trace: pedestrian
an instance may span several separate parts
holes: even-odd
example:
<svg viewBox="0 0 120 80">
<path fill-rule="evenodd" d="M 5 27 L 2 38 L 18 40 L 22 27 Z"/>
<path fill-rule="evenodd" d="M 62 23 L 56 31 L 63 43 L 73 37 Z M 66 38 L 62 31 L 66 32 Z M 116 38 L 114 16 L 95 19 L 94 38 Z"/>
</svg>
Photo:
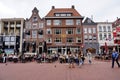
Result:
<svg viewBox="0 0 120 80">
<path fill-rule="evenodd" d="M 93 63 L 92 62 L 92 55 L 90 51 L 88 50 L 87 56 L 89 64 Z"/>
<path fill-rule="evenodd" d="M 74 54 L 70 52 L 68 52 L 69 56 L 69 68 L 74 68 L 75 67 L 74 64 Z"/>
<path fill-rule="evenodd" d="M 112 57 L 112 68 L 114 68 L 114 62 L 115 60 L 117 64 L 120 69 L 120 65 L 118 61 L 119 57 L 119 56 L 118 52 L 114 49 L 113 48 Z"/>
<path fill-rule="evenodd" d="M 7 58 L 6 60 L 7 57 L 7 54 L 5 52 L 3 55 L 3 63 L 6 63 Z"/>
<path fill-rule="evenodd" d="M 78 55 L 78 61 L 79 61 L 78 65 L 80 68 L 83 63 L 81 52 L 79 52 Z"/>
</svg>

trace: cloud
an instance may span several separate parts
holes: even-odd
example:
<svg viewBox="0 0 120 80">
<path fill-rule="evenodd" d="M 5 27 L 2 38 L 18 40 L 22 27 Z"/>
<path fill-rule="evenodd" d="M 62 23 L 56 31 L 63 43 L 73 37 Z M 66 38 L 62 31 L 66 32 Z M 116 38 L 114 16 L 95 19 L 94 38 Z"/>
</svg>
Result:
<svg viewBox="0 0 120 80">
<path fill-rule="evenodd" d="M 0 4 L 0 13 L 1 17 L 7 17 L 11 16 L 11 17 L 15 15 L 16 15 L 16 11 L 6 6 L 4 6 L 1 2 Z"/>
<path fill-rule="evenodd" d="M 30 17 L 32 13 L 32 9 L 35 7 L 37 7 L 39 11 L 39 14 L 41 18 L 45 16 L 51 9 L 51 6 L 55 6 L 57 8 L 69 8 L 73 5 L 75 5 L 76 10 L 83 16 L 87 17 L 91 17 L 92 14 L 94 18 L 94 20 L 99 21 L 106 21 L 108 18 L 108 21 L 114 21 L 114 17 L 116 20 L 116 17 L 120 17 L 120 10 L 119 12 L 120 7 L 119 5 L 120 1 L 118 0 L 0 0 L 0 17 L 6 16 L 7 17 L 19 17 L 28 18 Z"/>
</svg>

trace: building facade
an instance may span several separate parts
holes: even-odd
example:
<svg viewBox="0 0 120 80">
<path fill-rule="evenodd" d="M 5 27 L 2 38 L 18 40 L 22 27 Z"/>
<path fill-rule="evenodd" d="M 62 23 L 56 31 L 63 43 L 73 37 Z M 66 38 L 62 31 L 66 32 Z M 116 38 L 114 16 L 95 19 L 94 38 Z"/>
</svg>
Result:
<svg viewBox="0 0 120 80">
<path fill-rule="evenodd" d="M 17 53 L 22 52 L 22 46 L 23 34 L 24 20 L 23 18 L 3 18 L 5 19 L 1 19 L 1 33 L 0 38 L 1 36 L 1 41 L 3 44 L 3 48 L 4 52 L 8 54 L 13 53 Z"/>
<path fill-rule="evenodd" d="M 113 22 L 113 33 L 114 39 L 114 43 L 116 46 L 116 51 L 117 49 L 119 53 L 120 51 L 120 18 L 117 18 L 117 20 Z"/>
<path fill-rule="evenodd" d="M 83 34 L 84 36 L 83 37 L 84 47 L 83 45 L 84 49 L 83 47 L 84 53 L 87 53 L 88 50 L 92 52 L 93 54 L 97 54 L 99 51 L 99 47 L 97 33 L 97 23 L 93 22 L 93 20 L 89 18 L 86 18 L 83 24 L 83 32 L 84 30 Z"/>
<path fill-rule="evenodd" d="M 30 18 L 28 20 L 27 18 L 25 22 L 24 35 L 24 48 L 25 50 L 23 51 L 28 52 L 36 53 L 37 51 L 40 52 L 42 51 L 39 51 L 39 48 L 43 46 L 41 46 L 42 44 L 40 43 L 44 42 L 44 24 L 43 19 L 41 19 L 39 15 L 39 11 L 36 7 L 32 10 L 32 14 Z"/>
<path fill-rule="evenodd" d="M 111 51 L 115 45 L 114 46 L 114 41 L 113 32 L 112 23 L 110 22 L 98 22 L 97 28 L 98 32 L 98 36 L 99 48 L 99 53 L 101 54 L 105 54 L 113 52 Z M 106 49 L 106 47 L 107 47 L 107 48 Z"/>
<path fill-rule="evenodd" d="M 68 52 L 69 51 L 77 52 L 80 51 L 83 44 L 83 40 L 82 38 L 83 36 L 82 29 L 83 31 L 82 27 L 83 29 L 82 22 L 83 18 L 76 10 L 74 6 L 73 6 L 70 8 L 55 8 L 53 5 L 52 8 L 49 12 L 44 18 L 45 22 L 45 39 L 47 43 L 48 54 L 49 53 L 53 53 L 51 52 L 55 51 L 59 53 L 63 53 L 63 54 Z"/>
</svg>

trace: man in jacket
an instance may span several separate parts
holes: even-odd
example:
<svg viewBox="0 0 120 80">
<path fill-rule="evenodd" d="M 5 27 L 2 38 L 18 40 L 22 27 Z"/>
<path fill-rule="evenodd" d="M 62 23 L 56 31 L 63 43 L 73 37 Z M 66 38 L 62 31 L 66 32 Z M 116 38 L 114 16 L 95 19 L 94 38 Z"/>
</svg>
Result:
<svg viewBox="0 0 120 80">
<path fill-rule="evenodd" d="M 115 60 L 119 68 L 120 66 L 120 65 L 118 61 L 119 57 L 119 55 L 117 51 L 113 50 L 112 57 L 112 68 L 114 68 L 114 62 Z"/>
</svg>

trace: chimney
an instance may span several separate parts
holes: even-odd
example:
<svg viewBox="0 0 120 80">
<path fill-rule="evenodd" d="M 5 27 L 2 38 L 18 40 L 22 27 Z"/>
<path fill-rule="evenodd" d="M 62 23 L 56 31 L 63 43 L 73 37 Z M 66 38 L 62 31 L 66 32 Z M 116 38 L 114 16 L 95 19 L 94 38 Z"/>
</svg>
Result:
<svg viewBox="0 0 120 80">
<path fill-rule="evenodd" d="M 52 9 L 55 9 L 55 6 L 52 6 Z"/>
<path fill-rule="evenodd" d="M 75 9 L 75 7 L 76 6 L 72 5 L 72 9 Z"/>
</svg>

